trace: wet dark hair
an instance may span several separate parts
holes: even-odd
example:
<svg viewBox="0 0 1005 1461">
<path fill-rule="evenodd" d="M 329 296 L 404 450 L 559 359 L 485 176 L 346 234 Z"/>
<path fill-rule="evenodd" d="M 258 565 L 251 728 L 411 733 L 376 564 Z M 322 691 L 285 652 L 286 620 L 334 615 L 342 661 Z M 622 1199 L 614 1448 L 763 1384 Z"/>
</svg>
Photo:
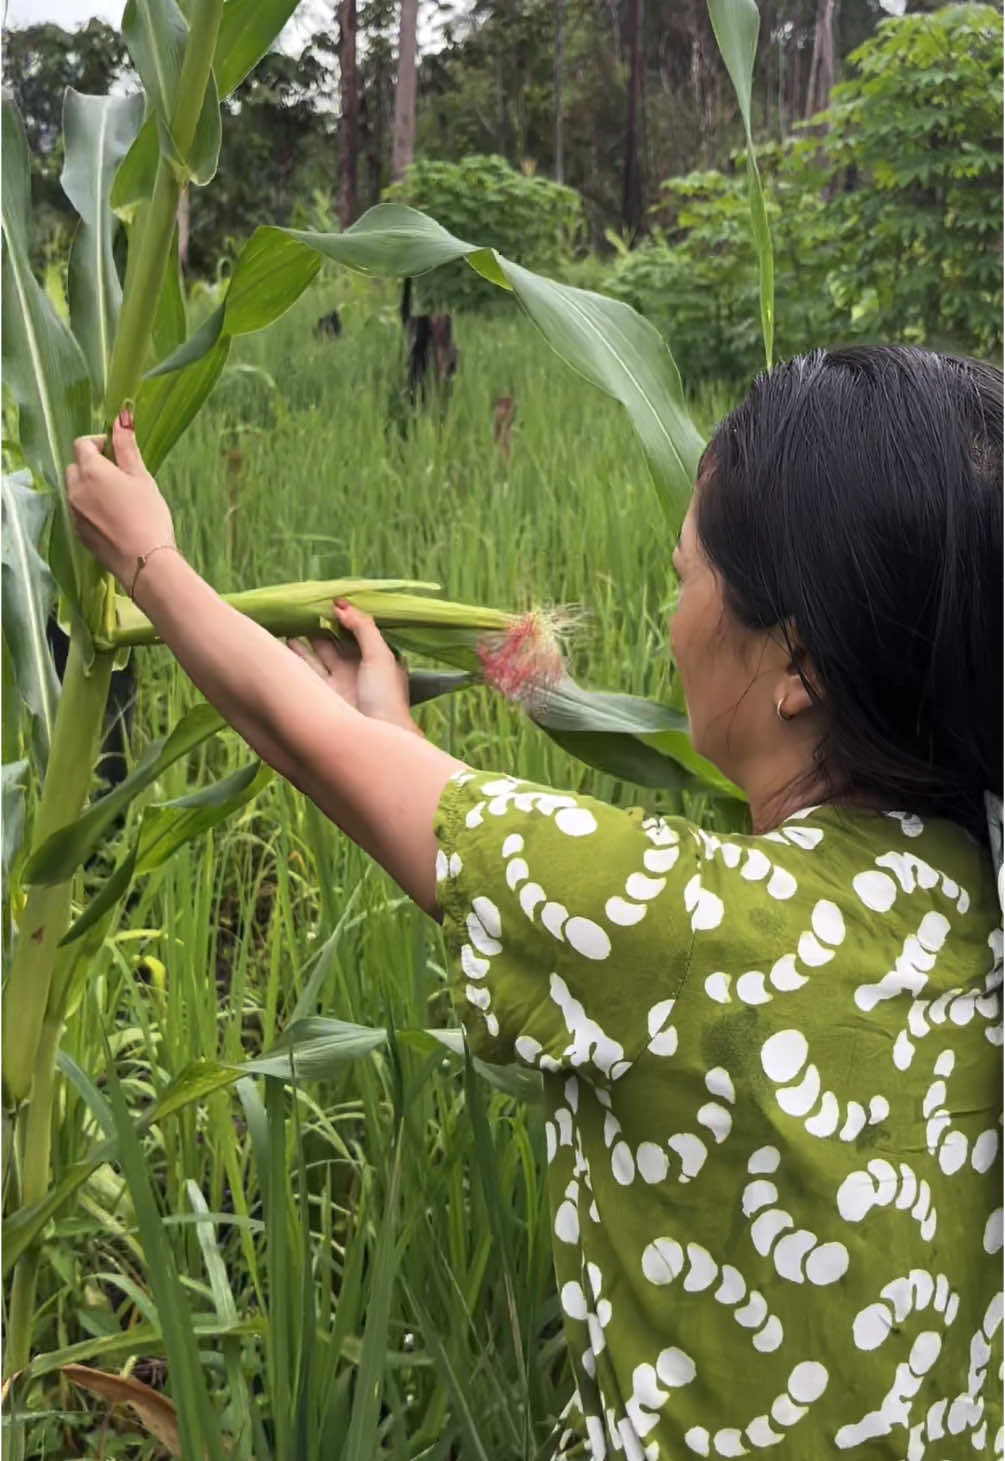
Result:
<svg viewBox="0 0 1005 1461">
<path fill-rule="evenodd" d="M 887 808 L 949 818 L 984 836 L 983 792 L 1002 790 L 1002 431 L 1002 373 L 992 365 L 911 347 L 860 347 L 801 356 L 759 377 L 744 402 L 722 422 L 705 453 L 696 501 L 696 527 L 704 552 L 722 578 L 726 609 L 753 630 L 781 629 L 797 663 L 805 652 L 807 690 L 828 712 L 826 735 L 816 754 L 830 794 L 879 796 Z"/>
</svg>

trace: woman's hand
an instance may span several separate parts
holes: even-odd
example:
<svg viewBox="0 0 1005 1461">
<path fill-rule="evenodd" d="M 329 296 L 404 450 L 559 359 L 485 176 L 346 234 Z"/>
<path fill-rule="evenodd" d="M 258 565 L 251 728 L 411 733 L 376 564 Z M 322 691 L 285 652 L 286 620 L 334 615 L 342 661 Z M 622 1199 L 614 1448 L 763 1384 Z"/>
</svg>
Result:
<svg viewBox="0 0 1005 1461">
<path fill-rule="evenodd" d="M 410 714 L 407 669 L 395 656 L 371 617 L 341 599 L 333 605 L 338 624 L 353 636 L 336 640 L 318 637 L 310 640 L 289 640 L 289 648 L 302 660 L 339 696 L 363 715 L 418 732 Z"/>
<path fill-rule="evenodd" d="M 139 559 L 156 547 L 175 544 L 171 513 L 152 476 L 145 468 L 135 438 L 131 413 L 123 410 L 112 428 L 114 463 L 102 455 L 103 437 L 79 437 L 74 444 L 75 465 L 67 467 L 66 482 L 71 516 L 79 538 L 105 569 L 111 571 L 129 593 L 137 575 Z"/>
</svg>

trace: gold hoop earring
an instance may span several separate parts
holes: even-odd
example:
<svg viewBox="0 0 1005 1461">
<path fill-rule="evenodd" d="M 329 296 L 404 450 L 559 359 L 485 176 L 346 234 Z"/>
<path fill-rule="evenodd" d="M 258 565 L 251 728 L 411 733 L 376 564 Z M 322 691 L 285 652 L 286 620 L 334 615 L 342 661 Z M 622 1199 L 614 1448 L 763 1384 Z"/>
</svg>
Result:
<svg viewBox="0 0 1005 1461">
<path fill-rule="evenodd" d="M 792 715 L 786 713 L 783 709 L 784 701 L 785 697 L 780 697 L 775 704 L 776 715 L 779 721 L 787 723 L 793 719 Z"/>
</svg>

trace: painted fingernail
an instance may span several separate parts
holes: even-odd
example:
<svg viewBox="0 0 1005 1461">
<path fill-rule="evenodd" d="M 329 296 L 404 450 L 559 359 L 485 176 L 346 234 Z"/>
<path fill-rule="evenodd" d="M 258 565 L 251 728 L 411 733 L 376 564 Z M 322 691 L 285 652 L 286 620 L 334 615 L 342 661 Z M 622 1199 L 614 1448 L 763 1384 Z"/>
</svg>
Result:
<svg viewBox="0 0 1005 1461">
<path fill-rule="evenodd" d="M 343 611 L 349 608 L 349 602 L 344 598 L 335 599 L 335 607 Z"/>
<path fill-rule="evenodd" d="M 126 406 L 121 409 L 118 418 L 118 423 L 122 428 L 130 431 L 134 429 L 134 417 L 132 409 Z"/>
</svg>

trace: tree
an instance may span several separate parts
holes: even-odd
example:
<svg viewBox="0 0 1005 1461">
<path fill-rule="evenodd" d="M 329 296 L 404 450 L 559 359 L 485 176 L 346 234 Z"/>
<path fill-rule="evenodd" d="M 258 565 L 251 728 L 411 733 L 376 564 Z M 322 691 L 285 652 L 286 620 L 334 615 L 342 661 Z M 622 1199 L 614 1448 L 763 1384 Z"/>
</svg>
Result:
<svg viewBox="0 0 1005 1461">
<path fill-rule="evenodd" d="M 626 229 L 634 236 L 642 230 L 644 219 L 644 206 L 639 134 L 643 116 L 643 91 L 644 73 L 643 52 L 644 0 L 631 0 L 629 11 L 629 76 L 625 140 L 622 203 L 622 220 Z"/>
<path fill-rule="evenodd" d="M 398 181 L 413 159 L 415 146 L 417 18 L 418 0 L 400 0 L 400 13 L 391 170 L 392 181 Z"/>
<path fill-rule="evenodd" d="M 339 0 L 339 57 L 341 116 L 339 130 L 340 178 L 338 212 L 342 229 L 347 228 L 358 215 L 359 93 L 357 73 L 357 11 L 356 0 Z"/>
</svg>

